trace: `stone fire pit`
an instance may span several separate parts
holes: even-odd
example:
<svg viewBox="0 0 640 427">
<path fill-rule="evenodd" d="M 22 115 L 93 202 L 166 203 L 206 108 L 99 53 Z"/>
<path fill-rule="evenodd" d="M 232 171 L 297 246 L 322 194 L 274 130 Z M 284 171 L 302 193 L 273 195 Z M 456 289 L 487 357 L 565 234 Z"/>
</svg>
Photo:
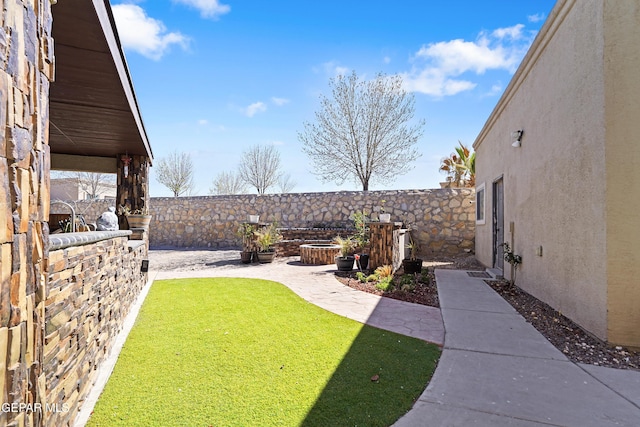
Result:
<svg viewBox="0 0 640 427">
<path fill-rule="evenodd" d="M 323 265 L 333 264 L 335 262 L 335 258 L 340 252 L 341 246 L 334 244 L 304 244 L 300 246 L 300 260 L 302 264 Z"/>
</svg>

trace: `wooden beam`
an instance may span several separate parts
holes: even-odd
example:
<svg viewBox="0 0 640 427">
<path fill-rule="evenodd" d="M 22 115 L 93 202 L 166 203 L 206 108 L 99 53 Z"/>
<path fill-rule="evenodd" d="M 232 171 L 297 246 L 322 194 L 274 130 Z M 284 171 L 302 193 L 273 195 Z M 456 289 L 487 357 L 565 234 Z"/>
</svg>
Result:
<svg viewBox="0 0 640 427">
<path fill-rule="evenodd" d="M 105 157 L 88 156 L 61 154 L 51 153 L 51 170 L 58 170 L 88 172 L 117 173 L 117 158 Z"/>
</svg>

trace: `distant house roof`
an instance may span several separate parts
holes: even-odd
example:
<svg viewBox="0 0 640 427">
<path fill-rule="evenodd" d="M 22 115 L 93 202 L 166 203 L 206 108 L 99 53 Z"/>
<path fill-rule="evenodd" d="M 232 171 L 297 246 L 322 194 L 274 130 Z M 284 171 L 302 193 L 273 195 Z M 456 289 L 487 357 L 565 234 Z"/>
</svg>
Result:
<svg viewBox="0 0 640 427">
<path fill-rule="evenodd" d="M 55 170 L 56 155 L 93 156 L 100 158 L 110 158 L 108 164 L 115 164 L 114 160 L 118 154 L 143 155 L 152 159 L 153 155 L 142 119 L 124 54 L 117 32 L 109 0 L 63 0 L 52 6 L 53 23 L 52 32 L 55 44 L 55 79 L 50 88 L 50 127 L 49 140 L 52 156 L 52 166 Z M 100 170 L 104 172 L 115 172 L 115 170 Z"/>
</svg>

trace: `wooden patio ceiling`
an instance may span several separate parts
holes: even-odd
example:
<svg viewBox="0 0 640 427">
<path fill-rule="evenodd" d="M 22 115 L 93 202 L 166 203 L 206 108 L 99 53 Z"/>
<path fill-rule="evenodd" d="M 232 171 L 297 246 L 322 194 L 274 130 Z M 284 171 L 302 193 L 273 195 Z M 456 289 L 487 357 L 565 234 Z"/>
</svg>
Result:
<svg viewBox="0 0 640 427">
<path fill-rule="evenodd" d="M 52 156 L 52 169 L 61 169 L 65 165 L 78 163 L 76 170 L 85 170 L 82 157 L 92 156 L 94 160 L 104 158 L 106 165 L 114 165 L 118 154 L 143 155 L 153 159 L 152 152 L 141 117 L 131 78 L 117 33 L 109 0 L 63 0 L 52 6 L 53 24 L 52 33 L 55 44 L 55 79 L 50 88 L 50 121 L 49 140 Z M 98 169 L 102 167 L 92 166 L 88 168 Z"/>
</svg>

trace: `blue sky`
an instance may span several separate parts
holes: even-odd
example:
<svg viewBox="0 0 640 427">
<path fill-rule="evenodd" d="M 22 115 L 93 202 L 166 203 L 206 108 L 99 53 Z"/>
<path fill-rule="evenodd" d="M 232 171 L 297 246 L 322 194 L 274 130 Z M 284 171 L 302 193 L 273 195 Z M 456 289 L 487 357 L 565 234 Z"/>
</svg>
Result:
<svg viewBox="0 0 640 427">
<path fill-rule="evenodd" d="M 555 0 L 460 0 L 438 1 L 412 0 L 391 2 L 378 0 L 239 1 L 231 0 L 111 0 L 151 146 L 157 160 L 176 150 L 191 153 L 195 168 L 195 195 L 206 195 L 217 173 L 236 170 L 243 151 L 257 144 L 277 145 L 284 169 L 297 184 L 292 192 L 359 190 L 361 185 L 350 180 L 338 187 L 335 183 L 323 183 L 311 172 L 311 163 L 302 151 L 297 135 L 303 128 L 303 121 L 313 121 L 321 93 L 329 95 L 329 78 L 355 70 L 361 78 L 372 77 L 377 73 L 400 74 L 417 101 L 415 118 L 427 121 L 417 148 L 423 156 L 406 167 L 411 169 L 391 183 L 371 185 L 371 190 L 421 188 L 437 188 L 445 176 L 438 172 L 440 159 L 451 153 L 459 140 L 470 147 L 553 6 Z M 171 192 L 155 180 L 152 167 L 151 196 L 170 196 Z"/>
</svg>

